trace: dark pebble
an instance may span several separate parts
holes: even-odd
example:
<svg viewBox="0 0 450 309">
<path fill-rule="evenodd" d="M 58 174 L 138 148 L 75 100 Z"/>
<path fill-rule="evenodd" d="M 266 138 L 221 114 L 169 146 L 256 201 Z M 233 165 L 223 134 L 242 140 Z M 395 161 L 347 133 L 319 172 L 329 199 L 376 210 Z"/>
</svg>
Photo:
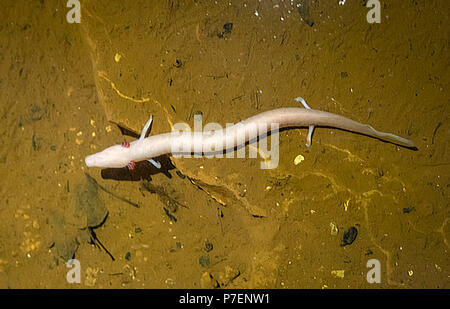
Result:
<svg viewBox="0 0 450 309">
<path fill-rule="evenodd" d="M 176 60 L 174 65 L 176 68 L 180 68 L 182 65 L 182 64 L 181 60 L 177 59 Z"/>
<path fill-rule="evenodd" d="M 217 35 L 219 38 L 223 38 L 225 34 L 231 34 L 232 29 L 233 27 L 233 23 L 229 22 L 230 23 L 227 23 L 223 25 L 223 30 L 224 28 L 223 32 L 217 34 Z"/>
<path fill-rule="evenodd" d="M 131 258 L 131 254 L 132 253 L 128 252 L 125 254 L 125 258 L 128 262 Z"/>
<path fill-rule="evenodd" d="M 352 244 L 355 240 L 357 236 L 358 232 L 359 231 L 355 228 L 357 227 L 350 227 L 346 232 L 345 230 L 342 241 L 341 246 L 344 246 Z"/>
<path fill-rule="evenodd" d="M 224 30 L 224 34 L 232 33 L 231 32 L 233 27 L 233 23 L 229 22 L 231 23 L 228 23 L 224 24 L 223 28 Z"/>
<path fill-rule="evenodd" d="M 406 207 L 408 208 L 403 208 L 403 213 L 406 214 L 410 213 L 411 211 L 415 210 L 415 207 Z"/>
</svg>

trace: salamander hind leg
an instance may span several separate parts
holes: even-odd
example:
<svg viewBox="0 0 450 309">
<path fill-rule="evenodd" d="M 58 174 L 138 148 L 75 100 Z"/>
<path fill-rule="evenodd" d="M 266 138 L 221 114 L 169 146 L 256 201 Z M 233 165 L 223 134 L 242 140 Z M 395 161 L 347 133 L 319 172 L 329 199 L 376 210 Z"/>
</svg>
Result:
<svg viewBox="0 0 450 309">
<path fill-rule="evenodd" d="M 312 125 L 310 125 L 308 131 L 306 146 L 309 147 L 311 146 L 312 140 L 312 135 L 314 130 L 314 126 Z"/>
<path fill-rule="evenodd" d="M 308 129 L 308 132 L 306 146 L 309 148 L 312 142 L 312 136 L 314 129 L 314 125 L 310 125 Z M 298 97 L 294 99 L 296 100 L 296 101 L 301 103 L 305 108 L 306 109 L 311 109 L 306 102 L 302 97 Z"/>
<path fill-rule="evenodd" d="M 157 168 L 160 169 L 161 167 L 161 163 L 158 162 L 152 159 L 149 159 L 148 162 L 149 162 Z"/>
</svg>

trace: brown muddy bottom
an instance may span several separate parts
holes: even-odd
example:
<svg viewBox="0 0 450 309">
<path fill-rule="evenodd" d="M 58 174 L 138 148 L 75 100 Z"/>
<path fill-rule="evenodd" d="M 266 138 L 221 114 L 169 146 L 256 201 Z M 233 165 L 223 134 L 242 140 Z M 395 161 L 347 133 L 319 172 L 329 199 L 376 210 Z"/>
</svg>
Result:
<svg viewBox="0 0 450 309">
<path fill-rule="evenodd" d="M 135 1 L 129 2 L 81 1 L 81 23 L 68 24 L 65 1 L 19 1 L 2 3 L 0 31 L 2 39 L 0 52 L 1 166 L 0 288 L 419 288 L 449 288 L 449 139 L 449 7 L 447 1 L 381 1 L 380 23 L 368 23 L 366 1 L 289 1 Z M 295 97 L 303 96 L 312 108 L 336 113 L 416 141 L 417 152 L 368 137 L 331 128 L 316 128 L 311 148 L 305 147 L 307 129 L 283 130 L 279 136 L 279 165 L 274 169 L 260 169 L 262 158 L 158 158 L 163 167 L 159 170 L 147 162 L 137 164 L 135 170 L 86 168 L 85 156 L 136 137 L 149 117 L 153 115 L 152 135 L 169 132 L 174 123 L 185 122 L 192 126 L 195 115 L 202 113 L 204 124 L 215 122 L 224 126 L 269 109 L 298 106 Z M 74 257 L 80 262 L 80 283 L 68 283 L 66 261 Z M 369 283 L 367 278 L 378 278 L 380 283 Z"/>
</svg>

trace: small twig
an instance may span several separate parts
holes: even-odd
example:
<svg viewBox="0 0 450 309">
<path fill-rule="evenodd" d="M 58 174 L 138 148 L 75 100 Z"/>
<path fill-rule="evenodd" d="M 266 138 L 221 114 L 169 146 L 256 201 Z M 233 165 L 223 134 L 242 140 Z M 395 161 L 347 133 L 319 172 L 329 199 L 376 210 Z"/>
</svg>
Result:
<svg viewBox="0 0 450 309">
<path fill-rule="evenodd" d="M 99 246 L 109 255 L 113 262 L 115 259 L 112 254 L 108 251 L 100 241 L 97 236 L 93 229 L 93 228 L 88 227 L 90 234 L 91 238 L 94 242 L 94 245 L 98 245 Z"/>
<path fill-rule="evenodd" d="M 164 210 L 166 215 L 168 216 L 171 221 L 176 222 L 177 222 L 177 221 L 176 217 L 171 214 L 167 208 L 163 207 Z"/>
<path fill-rule="evenodd" d="M 437 131 L 441 125 L 442 124 L 440 121 L 434 130 L 432 137 L 432 144 L 434 144 L 435 136 L 437 132 Z"/>
</svg>

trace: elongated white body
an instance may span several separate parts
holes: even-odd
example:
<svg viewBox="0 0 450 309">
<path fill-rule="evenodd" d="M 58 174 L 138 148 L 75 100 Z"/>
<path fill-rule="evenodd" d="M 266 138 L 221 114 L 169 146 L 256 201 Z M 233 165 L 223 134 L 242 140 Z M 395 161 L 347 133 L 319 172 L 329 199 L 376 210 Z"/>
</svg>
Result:
<svg viewBox="0 0 450 309">
<path fill-rule="evenodd" d="M 222 130 L 202 132 L 172 132 L 151 136 L 144 138 L 151 119 L 141 134 L 141 138 L 130 143 L 128 148 L 121 145 L 115 145 L 95 154 L 87 156 L 84 161 L 88 167 L 113 168 L 119 168 L 127 166 L 131 162 L 136 162 L 151 159 L 166 154 L 175 154 L 177 149 L 183 149 L 183 153 L 188 152 L 194 153 L 199 149 L 211 149 L 217 152 L 229 150 L 243 145 L 253 138 L 270 132 L 273 128 L 273 124 L 280 128 L 291 127 L 310 127 L 309 141 L 314 126 L 333 127 L 370 136 L 399 145 L 411 148 L 415 148 L 413 141 L 392 134 L 378 131 L 369 125 L 363 124 L 342 116 L 322 111 L 305 108 L 281 108 L 263 112 Z M 259 129 L 255 137 L 255 127 Z"/>
</svg>

